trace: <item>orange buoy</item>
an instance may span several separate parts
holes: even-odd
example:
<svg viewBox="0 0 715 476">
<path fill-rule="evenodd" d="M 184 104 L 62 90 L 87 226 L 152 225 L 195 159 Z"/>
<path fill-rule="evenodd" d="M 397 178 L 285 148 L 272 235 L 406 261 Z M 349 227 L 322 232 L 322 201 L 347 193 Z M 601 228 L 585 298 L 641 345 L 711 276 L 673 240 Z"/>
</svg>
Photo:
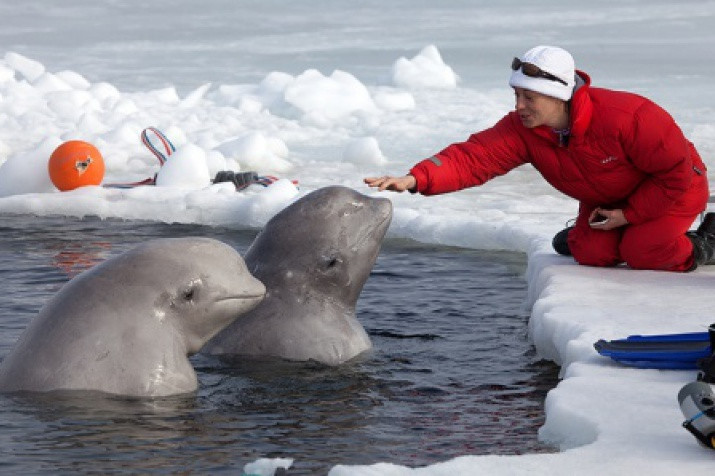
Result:
<svg viewBox="0 0 715 476">
<path fill-rule="evenodd" d="M 66 191 L 89 185 L 99 185 L 103 180 L 105 169 L 103 157 L 97 148 L 90 143 L 78 140 L 66 141 L 57 147 L 51 155 L 48 164 L 48 168 L 51 181 L 60 191 Z"/>
</svg>

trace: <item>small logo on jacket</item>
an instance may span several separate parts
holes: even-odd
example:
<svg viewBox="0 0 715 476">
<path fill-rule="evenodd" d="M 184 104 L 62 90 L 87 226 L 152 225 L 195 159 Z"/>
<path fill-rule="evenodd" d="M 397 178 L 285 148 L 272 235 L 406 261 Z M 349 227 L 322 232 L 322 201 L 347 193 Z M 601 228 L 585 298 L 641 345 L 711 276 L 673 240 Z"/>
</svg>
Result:
<svg viewBox="0 0 715 476">
<path fill-rule="evenodd" d="M 601 160 L 601 164 L 603 164 L 604 165 L 614 161 L 618 160 L 618 158 L 614 156 L 609 156 L 606 158 Z"/>
</svg>

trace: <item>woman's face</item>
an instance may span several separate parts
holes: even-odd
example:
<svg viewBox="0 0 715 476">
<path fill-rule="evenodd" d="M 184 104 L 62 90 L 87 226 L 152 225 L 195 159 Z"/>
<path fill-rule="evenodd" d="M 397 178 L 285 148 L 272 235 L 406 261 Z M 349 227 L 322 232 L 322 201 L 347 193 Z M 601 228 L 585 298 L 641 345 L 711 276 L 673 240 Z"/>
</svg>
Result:
<svg viewBox="0 0 715 476">
<path fill-rule="evenodd" d="M 567 102 L 562 100 L 526 89 L 515 87 L 515 109 L 523 125 L 528 128 L 532 128 L 544 125 L 557 129 L 563 129 L 569 126 Z"/>
</svg>

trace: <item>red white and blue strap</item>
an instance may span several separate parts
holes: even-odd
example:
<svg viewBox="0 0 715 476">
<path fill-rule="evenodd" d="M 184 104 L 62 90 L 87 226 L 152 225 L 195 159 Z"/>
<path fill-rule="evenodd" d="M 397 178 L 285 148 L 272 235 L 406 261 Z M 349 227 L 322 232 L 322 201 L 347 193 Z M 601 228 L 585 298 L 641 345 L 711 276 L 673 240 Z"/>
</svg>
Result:
<svg viewBox="0 0 715 476">
<path fill-rule="evenodd" d="M 153 153 L 162 165 L 167 161 L 169 156 L 176 150 L 171 141 L 159 130 L 153 127 L 149 127 L 142 131 L 141 136 L 142 143 Z"/>
<path fill-rule="evenodd" d="M 167 160 L 169 156 L 176 150 L 175 147 L 165 134 L 153 127 L 145 128 L 141 133 L 141 138 L 142 142 L 152 153 L 158 160 L 162 167 Z M 118 183 L 107 183 L 102 186 L 109 188 L 132 188 L 144 185 L 155 185 L 156 181 L 156 173 L 153 177 L 136 182 Z"/>
<path fill-rule="evenodd" d="M 258 184 L 262 185 L 266 187 L 274 183 L 279 180 L 281 180 L 277 177 L 268 175 L 266 176 L 258 176 L 256 182 Z M 294 185 L 298 186 L 299 183 L 298 180 L 291 180 L 291 181 Z"/>
</svg>

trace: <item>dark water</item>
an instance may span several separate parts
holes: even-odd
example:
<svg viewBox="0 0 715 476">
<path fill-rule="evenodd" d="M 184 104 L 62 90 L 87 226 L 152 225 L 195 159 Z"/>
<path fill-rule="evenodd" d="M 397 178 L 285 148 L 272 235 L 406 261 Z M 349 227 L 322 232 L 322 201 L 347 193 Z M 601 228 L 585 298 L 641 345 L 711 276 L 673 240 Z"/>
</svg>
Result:
<svg viewBox="0 0 715 476">
<path fill-rule="evenodd" d="M 7 473 L 217 473 L 240 474 L 243 465 L 262 457 L 288 457 L 296 459 L 288 474 L 325 474 L 335 463 L 364 464 L 384 461 L 413 466 L 426 465 L 466 454 L 513 454 L 552 451 L 537 441 L 536 431 L 543 422 L 543 402 L 546 392 L 557 383 L 557 367 L 539 360 L 527 340 L 526 284 L 523 279 L 524 256 L 422 245 L 388 239 L 358 304 L 359 318 L 371 336 L 376 351 L 359 362 L 337 368 L 295 363 L 246 363 L 229 365 L 201 355 L 192 358 L 200 383 L 197 395 L 149 400 L 135 400 L 97 395 L 68 395 L 0 396 L 0 472 Z M 5 356 L 32 316 L 70 277 L 100 261 L 151 238 L 194 235 L 211 236 L 229 243 L 244 253 L 255 232 L 192 226 L 134 222 L 0 216 L 0 271 L 4 292 L 0 307 L 0 358 Z"/>
</svg>

